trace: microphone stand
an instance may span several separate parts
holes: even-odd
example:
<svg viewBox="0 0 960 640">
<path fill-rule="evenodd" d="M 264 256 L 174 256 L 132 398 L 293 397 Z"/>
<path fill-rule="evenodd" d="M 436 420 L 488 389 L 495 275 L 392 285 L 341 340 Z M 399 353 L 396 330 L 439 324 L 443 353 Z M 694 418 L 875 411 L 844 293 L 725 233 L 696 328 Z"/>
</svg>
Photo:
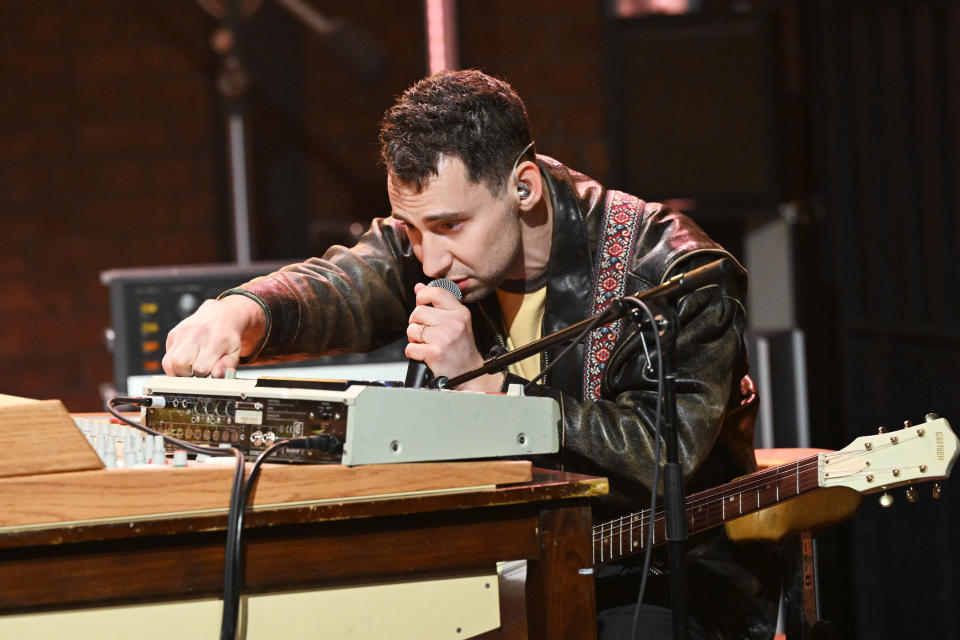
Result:
<svg viewBox="0 0 960 640">
<path fill-rule="evenodd" d="M 677 276 L 656 287 L 628 296 L 614 298 L 606 309 L 596 315 L 505 354 L 497 355 L 485 361 L 480 367 L 449 379 L 441 376 L 433 383 L 438 389 L 451 388 L 482 375 L 499 372 L 510 365 L 575 337 L 588 330 L 627 316 L 642 328 L 641 303 L 661 312 L 655 329 L 661 332 L 661 351 L 658 355 L 664 376 L 664 429 L 662 437 L 665 444 L 666 458 L 664 465 L 664 498 L 670 572 L 671 607 L 673 618 L 673 636 L 675 640 L 689 640 L 689 600 L 687 590 L 688 581 L 685 554 L 688 535 L 685 514 L 685 490 L 682 465 L 679 460 L 678 430 L 676 420 L 676 350 L 679 321 L 677 306 L 679 298 L 705 285 L 715 283 L 734 269 L 728 259 L 720 259 Z"/>
<path fill-rule="evenodd" d="M 662 305 L 657 305 L 666 316 L 661 335 L 662 351 L 659 355 L 664 377 L 664 428 L 662 436 L 665 446 L 666 458 L 664 464 L 664 504 L 666 523 L 666 537 L 668 541 L 668 559 L 670 570 L 670 590 L 674 640 L 686 640 L 690 637 L 689 626 L 689 601 L 687 589 L 688 583 L 685 551 L 688 535 L 685 513 L 685 486 L 682 465 L 679 460 L 679 451 L 676 404 L 676 384 L 677 373 L 676 350 L 679 321 L 676 299 L 671 299 Z"/>
<path fill-rule="evenodd" d="M 237 264 L 246 265 L 251 263 L 254 251 L 251 228 L 253 220 L 252 201 L 249 102 L 252 80 L 244 55 L 248 16 L 244 0 L 223 0 L 222 13 L 217 11 L 201 0 L 200 4 L 211 14 L 220 18 L 220 24 L 211 35 L 211 47 L 220 57 L 220 66 L 217 76 L 216 87 L 221 99 L 221 108 L 225 124 L 228 164 L 228 182 L 234 242 L 234 254 Z M 334 52 L 347 64 L 356 76 L 370 84 L 376 84 L 385 79 L 390 70 L 389 57 L 373 39 L 362 30 L 342 20 L 329 19 L 303 0 L 275 0 L 279 5 L 298 20 L 325 39 Z M 248 12 L 252 13 L 260 5 L 257 1 Z"/>
</svg>

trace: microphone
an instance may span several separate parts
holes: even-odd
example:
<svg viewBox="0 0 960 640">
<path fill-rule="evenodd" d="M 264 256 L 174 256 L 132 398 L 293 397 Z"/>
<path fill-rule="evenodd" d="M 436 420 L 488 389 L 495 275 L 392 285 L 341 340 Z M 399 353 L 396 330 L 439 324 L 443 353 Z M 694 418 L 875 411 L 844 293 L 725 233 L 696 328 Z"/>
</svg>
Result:
<svg viewBox="0 0 960 640">
<path fill-rule="evenodd" d="M 734 263 L 730 259 L 721 258 L 681 274 L 672 277 L 667 282 L 676 284 L 676 290 L 672 295 L 685 295 L 707 285 L 720 283 L 728 276 L 735 273 Z"/>
<path fill-rule="evenodd" d="M 433 378 L 425 362 L 413 359 L 409 359 L 408 367 L 404 384 L 404 388 L 422 388 L 428 386 L 429 382 L 428 377 Z M 439 278 L 432 281 L 426 286 L 431 287 L 440 287 L 450 292 L 456 297 L 458 301 L 462 301 L 462 293 L 457 285 L 451 280 L 444 278 Z"/>
</svg>

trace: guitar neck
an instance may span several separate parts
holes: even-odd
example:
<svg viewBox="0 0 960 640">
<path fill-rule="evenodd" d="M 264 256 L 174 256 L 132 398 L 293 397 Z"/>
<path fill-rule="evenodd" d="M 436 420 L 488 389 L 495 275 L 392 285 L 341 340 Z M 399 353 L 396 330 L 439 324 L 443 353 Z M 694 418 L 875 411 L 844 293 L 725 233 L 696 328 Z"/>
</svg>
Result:
<svg viewBox="0 0 960 640">
<path fill-rule="evenodd" d="M 742 478 L 721 486 L 698 492 L 687 497 L 685 510 L 688 532 L 692 534 L 723 524 L 727 521 L 752 513 L 813 490 L 819 488 L 818 456 L 814 455 L 782 466 L 773 468 Z M 649 509 L 625 515 L 593 527 L 593 565 L 597 566 L 642 552 L 645 548 L 649 528 L 653 526 L 652 547 L 666 542 L 665 513 L 661 505 L 652 516 Z"/>
</svg>

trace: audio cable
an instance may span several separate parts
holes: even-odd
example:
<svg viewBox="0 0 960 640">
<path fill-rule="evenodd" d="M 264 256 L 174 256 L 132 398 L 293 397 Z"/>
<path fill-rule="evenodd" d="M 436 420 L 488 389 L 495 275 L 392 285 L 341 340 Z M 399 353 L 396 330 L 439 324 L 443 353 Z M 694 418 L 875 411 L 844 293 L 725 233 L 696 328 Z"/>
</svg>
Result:
<svg viewBox="0 0 960 640">
<path fill-rule="evenodd" d="M 247 476 L 245 455 L 237 447 L 211 447 L 199 446 L 156 431 L 121 414 L 115 407 L 122 405 L 162 408 L 165 404 L 164 396 L 115 396 L 105 403 L 106 410 L 115 418 L 127 425 L 154 436 L 158 435 L 175 446 L 197 454 L 220 456 L 233 455 L 237 460 L 231 491 L 226 532 L 224 568 L 223 603 L 220 640 L 235 640 L 238 625 L 240 593 L 242 589 L 242 552 L 241 545 L 244 514 L 262 465 L 267 458 L 282 448 L 316 449 L 335 454 L 342 446 L 342 442 L 335 435 L 319 434 L 307 437 L 284 440 L 276 443 L 258 455 Z"/>
<path fill-rule="evenodd" d="M 662 345 L 657 321 L 648 305 L 641 299 L 631 297 L 630 302 L 642 309 L 651 327 L 656 347 L 657 395 L 653 440 L 656 444 L 654 458 L 654 471 L 651 485 L 650 514 L 656 513 L 657 495 L 661 469 L 661 440 L 663 404 L 665 384 L 662 356 Z M 641 580 L 629 638 L 636 638 L 640 611 L 644 597 L 652 558 L 652 538 L 654 526 L 647 528 Z M 561 360 L 570 353 L 572 349 L 585 340 L 588 334 L 603 323 L 600 316 L 596 316 L 593 322 L 589 323 L 577 337 L 573 340 L 533 379 L 523 387 L 526 392 L 540 380 Z M 646 354 L 648 367 L 652 367 L 651 359 L 644 342 L 644 350 Z M 640 320 L 635 318 L 636 323 L 640 324 Z M 642 326 L 640 336 L 642 341 Z"/>
<path fill-rule="evenodd" d="M 337 437 L 327 434 L 318 434 L 308 437 L 287 439 L 277 442 L 259 454 L 254 462 L 246 479 L 237 507 L 237 518 L 228 521 L 227 540 L 227 548 L 225 563 L 224 620 L 228 614 L 232 617 L 234 634 L 236 629 L 236 622 L 239 612 L 240 592 L 243 586 L 242 540 L 243 523 L 246 509 L 264 461 L 282 448 L 314 449 L 332 453 L 339 451 L 343 444 Z M 233 635 L 225 636 L 221 632 L 221 640 L 233 640 Z M 230 585 L 231 592 L 227 593 L 227 585 Z"/>
<path fill-rule="evenodd" d="M 653 476 L 651 485 L 650 514 L 656 514 L 657 490 L 661 469 L 661 431 L 663 404 L 665 392 L 665 380 L 661 339 L 656 320 L 648 305 L 642 300 L 633 297 L 632 302 L 642 309 L 650 323 L 656 347 L 657 373 L 657 398 L 655 415 L 654 438 L 655 447 Z M 629 638 L 632 640 L 637 637 L 639 614 L 643 601 L 652 558 L 652 538 L 654 527 L 650 525 L 647 530 L 645 543 L 646 547 L 642 568 L 641 580 Z M 652 366 L 648 354 L 647 366 Z"/>
<path fill-rule="evenodd" d="M 239 449 L 234 447 L 208 447 L 198 446 L 159 432 L 124 416 L 116 410 L 116 406 L 127 405 L 162 408 L 166 400 L 161 396 L 126 397 L 117 396 L 107 400 L 104 407 L 113 417 L 134 428 L 155 436 L 160 435 L 166 441 L 178 447 L 197 454 L 220 456 L 234 456 L 237 460 L 232 484 L 231 495 L 228 511 L 227 537 L 225 551 L 223 598 L 224 603 L 221 620 L 220 640 L 234 640 L 237 626 L 238 606 L 232 594 L 239 593 L 239 587 L 234 584 L 235 574 L 230 568 L 229 560 L 238 553 L 232 546 L 235 539 L 229 532 L 235 529 L 240 518 L 240 508 L 245 482 L 245 456 Z"/>
</svg>

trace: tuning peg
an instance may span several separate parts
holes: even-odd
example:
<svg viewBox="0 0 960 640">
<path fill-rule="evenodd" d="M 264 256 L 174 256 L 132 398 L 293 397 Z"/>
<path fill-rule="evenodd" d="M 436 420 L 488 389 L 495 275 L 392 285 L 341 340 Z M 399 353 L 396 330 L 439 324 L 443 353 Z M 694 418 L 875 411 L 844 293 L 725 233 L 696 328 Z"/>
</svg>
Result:
<svg viewBox="0 0 960 640">
<path fill-rule="evenodd" d="M 890 494 L 885 491 L 879 499 L 879 502 L 882 508 L 889 508 L 894 502 L 894 498 Z"/>
<path fill-rule="evenodd" d="M 904 428 L 910 428 L 914 426 L 911 420 L 905 420 L 903 424 Z"/>
<path fill-rule="evenodd" d="M 930 412 L 932 413 L 926 413 L 925 419 L 927 422 L 931 422 L 936 420 L 940 418 L 939 417 L 938 414 Z"/>
<path fill-rule="evenodd" d="M 940 499 L 942 491 L 941 487 L 938 483 L 934 483 L 932 490 L 932 497 L 935 499 Z"/>
<path fill-rule="evenodd" d="M 914 487 L 910 486 L 906 491 L 906 497 L 909 502 L 913 503 L 917 502 L 918 498 L 918 494 Z"/>
<path fill-rule="evenodd" d="M 887 432 L 887 427 L 883 426 L 880 426 L 878 429 L 878 434 L 883 434 Z"/>
</svg>

